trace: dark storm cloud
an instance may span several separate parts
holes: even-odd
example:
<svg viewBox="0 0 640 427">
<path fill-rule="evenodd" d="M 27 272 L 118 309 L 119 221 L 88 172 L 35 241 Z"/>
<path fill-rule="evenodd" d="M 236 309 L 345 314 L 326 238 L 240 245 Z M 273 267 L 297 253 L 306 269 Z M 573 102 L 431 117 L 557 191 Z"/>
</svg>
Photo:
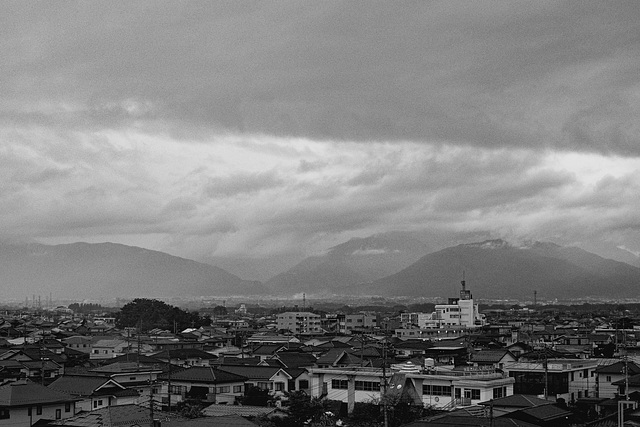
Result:
<svg viewBox="0 0 640 427">
<path fill-rule="evenodd" d="M 150 2 L 5 2 L 0 20 L 3 41 L 2 120 L 60 122 L 78 127 L 170 123 L 177 128 L 201 128 L 291 136 L 354 140 L 434 140 L 481 146 L 551 146 L 627 154 L 637 152 L 638 130 L 633 119 L 638 114 L 638 83 L 640 10 L 634 2 L 465 2 L 445 1 L 389 3 L 301 2 Z M 561 108 L 559 123 L 540 130 L 536 116 Z M 562 76 L 576 71 L 592 74 L 580 85 L 567 85 Z M 615 109 L 626 109 L 630 114 L 617 115 Z M 604 65 L 606 73 L 593 74 Z"/>
</svg>

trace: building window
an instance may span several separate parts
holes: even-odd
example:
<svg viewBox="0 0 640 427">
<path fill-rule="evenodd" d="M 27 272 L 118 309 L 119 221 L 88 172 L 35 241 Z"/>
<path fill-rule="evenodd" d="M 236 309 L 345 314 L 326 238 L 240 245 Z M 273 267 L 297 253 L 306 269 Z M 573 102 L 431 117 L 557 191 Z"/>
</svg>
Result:
<svg viewBox="0 0 640 427">
<path fill-rule="evenodd" d="M 611 376 L 606 376 L 606 380 L 607 382 L 611 382 Z"/>
<path fill-rule="evenodd" d="M 170 391 L 171 394 L 176 394 L 181 395 L 183 390 L 182 387 L 184 386 L 176 385 L 172 385 Z"/>
<path fill-rule="evenodd" d="M 230 391 L 230 386 L 219 386 L 221 387 L 217 387 L 216 390 L 217 393 L 229 393 Z"/>
<path fill-rule="evenodd" d="M 451 394 L 451 390 L 450 386 L 434 385 L 423 385 L 423 394 L 425 395 L 446 396 L 450 396 Z"/>
<path fill-rule="evenodd" d="M 380 383 L 378 382 L 362 381 L 355 381 L 355 390 L 362 391 L 380 391 Z"/>
<path fill-rule="evenodd" d="M 348 380 L 346 380 L 332 379 L 332 384 L 331 382 L 332 388 L 333 389 L 348 389 Z"/>
<path fill-rule="evenodd" d="M 504 396 L 504 391 L 502 387 L 498 387 L 493 389 L 493 399 L 505 397 Z"/>
<path fill-rule="evenodd" d="M 56 409 L 55 412 L 55 419 L 61 419 L 61 409 Z"/>
<path fill-rule="evenodd" d="M 269 382 L 258 382 L 257 385 L 258 388 L 265 390 L 272 390 L 273 388 L 273 383 Z"/>
<path fill-rule="evenodd" d="M 275 390 L 278 391 L 284 391 L 284 383 L 282 382 L 276 382 L 275 385 Z"/>
<path fill-rule="evenodd" d="M 8 409 L 0 409 L 0 419 L 9 419 L 10 417 L 10 410 Z"/>
<path fill-rule="evenodd" d="M 65 403 L 65 412 L 70 412 L 71 408 L 71 404 L 69 403 Z"/>
<path fill-rule="evenodd" d="M 233 393 L 242 393 L 243 391 L 243 386 L 241 385 L 236 385 L 234 386 L 233 387 Z"/>
<path fill-rule="evenodd" d="M 132 381 L 136 380 L 136 378 L 134 375 L 133 377 L 129 377 L 129 380 Z"/>
<path fill-rule="evenodd" d="M 97 408 L 98 403 L 96 402 L 98 401 L 93 401 L 93 407 L 94 409 Z"/>
<path fill-rule="evenodd" d="M 41 405 L 37 405 L 36 408 L 36 415 L 42 415 L 42 407 Z"/>
<path fill-rule="evenodd" d="M 479 400 L 480 398 L 480 389 L 471 389 L 471 399 L 474 400 Z"/>
<path fill-rule="evenodd" d="M 300 380 L 299 383 L 299 389 L 309 389 L 309 381 L 307 380 Z"/>
</svg>

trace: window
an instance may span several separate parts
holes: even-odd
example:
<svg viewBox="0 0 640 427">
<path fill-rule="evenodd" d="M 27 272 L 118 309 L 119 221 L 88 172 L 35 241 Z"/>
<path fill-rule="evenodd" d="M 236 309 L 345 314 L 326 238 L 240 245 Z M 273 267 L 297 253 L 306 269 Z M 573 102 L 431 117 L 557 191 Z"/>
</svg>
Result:
<svg viewBox="0 0 640 427">
<path fill-rule="evenodd" d="M 504 396 L 504 390 L 502 387 L 498 387 L 493 389 L 493 399 L 505 397 Z"/>
<path fill-rule="evenodd" d="M 0 419 L 9 419 L 10 417 L 10 410 L 8 409 L 0 409 Z M 29 409 L 31 409 L 30 407 Z"/>
<path fill-rule="evenodd" d="M 299 383 L 299 389 L 309 389 L 309 381 L 307 380 L 300 380 Z"/>
<path fill-rule="evenodd" d="M 183 386 L 177 385 L 172 385 L 170 391 L 171 394 L 176 394 L 180 395 L 182 394 Z"/>
<path fill-rule="evenodd" d="M 61 419 L 61 409 L 56 409 L 55 412 L 55 419 Z"/>
<path fill-rule="evenodd" d="M 332 379 L 332 384 L 331 382 L 332 388 L 333 389 L 348 389 L 348 380 L 346 380 Z"/>
<path fill-rule="evenodd" d="M 265 390 L 272 390 L 273 388 L 273 383 L 269 382 L 258 382 L 257 385 L 258 388 Z"/>
<path fill-rule="evenodd" d="M 611 382 L 611 376 L 606 376 L 606 380 L 607 382 Z"/>
<path fill-rule="evenodd" d="M 216 388 L 216 393 L 229 393 L 230 391 L 230 386 L 221 386 Z"/>
<path fill-rule="evenodd" d="M 451 390 L 450 386 L 434 385 L 423 385 L 423 394 L 427 395 L 444 396 L 450 396 L 451 394 Z"/>
<path fill-rule="evenodd" d="M 470 389 L 470 396 L 472 400 L 479 400 L 480 398 L 480 389 Z"/>
<path fill-rule="evenodd" d="M 103 401 L 102 400 L 98 400 L 98 405 L 101 406 L 103 405 Z"/>
<path fill-rule="evenodd" d="M 278 391 L 284 391 L 284 383 L 282 382 L 276 382 L 275 385 L 275 390 Z"/>
<path fill-rule="evenodd" d="M 570 378 L 571 376 L 571 381 L 574 381 L 574 372 L 571 372 Z"/>
<path fill-rule="evenodd" d="M 69 403 L 65 403 L 65 412 L 70 412 L 71 408 L 71 404 Z"/>
<path fill-rule="evenodd" d="M 130 377 L 129 378 L 130 381 L 136 380 L 136 377 L 134 376 Z"/>
<path fill-rule="evenodd" d="M 98 401 L 93 401 L 93 407 L 94 409 L 97 408 L 98 403 L 96 402 Z"/>
<path fill-rule="evenodd" d="M 364 391 L 379 391 L 380 389 L 380 383 L 378 382 L 362 381 L 355 381 L 355 390 Z"/>
<path fill-rule="evenodd" d="M 36 408 L 36 414 L 38 415 L 42 415 L 42 407 L 41 405 L 37 405 Z"/>
<path fill-rule="evenodd" d="M 243 391 L 243 386 L 241 385 L 236 385 L 234 386 L 233 387 L 233 393 L 242 393 Z"/>
</svg>

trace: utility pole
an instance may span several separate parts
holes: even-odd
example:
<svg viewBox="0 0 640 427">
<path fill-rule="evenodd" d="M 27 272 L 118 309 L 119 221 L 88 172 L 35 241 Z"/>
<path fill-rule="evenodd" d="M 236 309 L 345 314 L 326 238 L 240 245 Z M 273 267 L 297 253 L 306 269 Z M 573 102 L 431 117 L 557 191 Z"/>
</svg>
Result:
<svg viewBox="0 0 640 427">
<path fill-rule="evenodd" d="M 384 427 L 388 427 L 388 419 L 387 396 L 387 391 L 388 387 L 386 373 L 386 344 L 387 336 L 385 332 L 385 337 L 383 341 L 382 355 L 383 357 L 382 365 L 383 375 L 383 409 L 384 423 Z"/>
<path fill-rule="evenodd" d="M 154 427 L 154 399 L 153 386 L 152 373 L 150 373 L 149 376 L 150 380 L 149 381 L 150 386 L 149 395 L 149 403 L 150 423 L 150 427 Z"/>
</svg>

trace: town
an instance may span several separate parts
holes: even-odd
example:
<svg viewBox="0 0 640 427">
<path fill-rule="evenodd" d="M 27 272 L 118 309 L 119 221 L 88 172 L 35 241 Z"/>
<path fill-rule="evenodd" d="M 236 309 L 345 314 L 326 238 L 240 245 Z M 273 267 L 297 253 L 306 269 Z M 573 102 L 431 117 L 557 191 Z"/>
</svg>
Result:
<svg viewBox="0 0 640 427">
<path fill-rule="evenodd" d="M 357 309 L 328 312 L 304 306 L 282 307 L 253 312 L 250 303 L 190 312 L 153 299 L 136 299 L 115 310 L 95 304 L 74 304 L 43 309 L 40 305 L 2 311 L 0 326 L 0 426 L 35 425 L 101 426 L 116 425 L 273 426 L 299 425 L 374 426 L 512 425 L 525 426 L 607 426 L 640 420 L 640 346 L 640 326 L 635 326 L 635 306 L 585 304 L 561 308 L 542 305 L 481 308 L 463 279 L 458 295 L 425 311 L 398 310 L 391 306 L 387 312 Z"/>
</svg>

